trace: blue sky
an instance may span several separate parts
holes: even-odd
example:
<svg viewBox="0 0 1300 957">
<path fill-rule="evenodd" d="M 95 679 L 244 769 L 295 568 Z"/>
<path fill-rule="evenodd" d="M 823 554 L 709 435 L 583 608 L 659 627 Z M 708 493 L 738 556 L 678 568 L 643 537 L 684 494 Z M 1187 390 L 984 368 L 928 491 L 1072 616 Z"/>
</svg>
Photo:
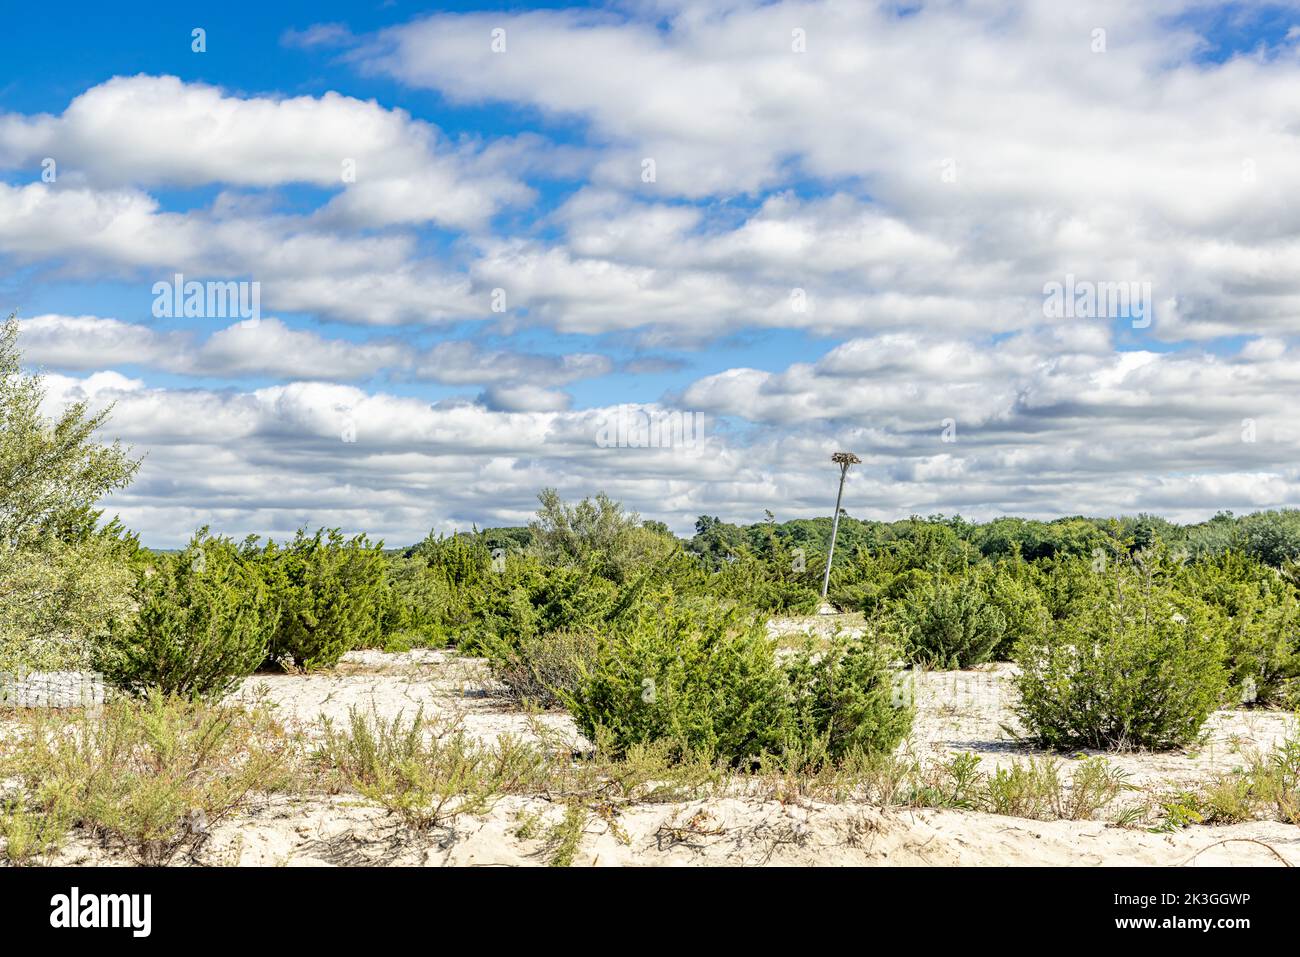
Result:
<svg viewBox="0 0 1300 957">
<path fill-rule="evenodd" d="M 0 90 L 0 109 L 17 113 L 61 112 L 73 97 L 115 75 L 164 74 L 249 94 L 295 96 L 341 91 L 359 99 L 374 99 L 437 125 L 448 135 L 487 139 L 543 130 L 557 143 L 582 143 L 583 123 L 508 104 L 468 106 L 448 102 L 435 91 L 411 89 L 382 76 L 367 75 L 347 65 L 338 49 L 302 50 L 293 47 L 285 34 L 323 23 L 344 23 L 358 34 L 402 24 L 417 14 L 608 7 L 590 3 L 513 3 L 375 4 L 368 10 L 353 3 L 190 4 L 180 11 L 141 3 L 111 12 L 98 3 L 75 3 L 17 18 L 11 40 L 15 58 L 11 81 Z M 683 388 L 696 378 L 740 364 L 777 370 L 793 359 L 815 360 L 836 339 L 774 328 L 735 335 L 709 349 L 674 350 L 670 358 L 679 368 L 659 374 L 583 381 L 569 390 L 579 408 L 613 401 L 655 401 L 667 391 Z M 124 318 L 140 310 L 139 282 L 27 282 L 10 278 L 5 284 L 10 306 L 28 314 L 51 312 L 105 313 Z M 501 345 L 504 340 L 552 354 L 596 349 L 616 358 L 634 359 L 648 351 L 620 336 L 556 336 L 539 333 L 485 334 L 469 325 L 437 332 Z M 538 199 L 521 215 L 506 210 L 498 219 L 523 230 L 547 228 L 540 218 L 583 184 L 580 178 L 537 179 Z M 154 191 L 167 210 L 201 209 L 221 191 L 220 185 Z M 327 191 L 289 186 L 276 197 L 285 208 L 312 208 Z M 432 227 L 420 231 L 423 240 L 453 259 L 456 233 Z M 394 383 L 397 393 L 439 399 L 466 392 L 443 387 Z M 812 196 L 826 192 L 827 184 L 809 181 L 781 185 Z M 122 367 L 152 383 L 175 384 L 176 376 L 153 376 L 147 368 Z M 201 56 L 191 51 L 191 31 L 198 26 L 206 31 L 207 49 Z M 332 337 L 365 339 L 366 329 L 334 324 Z M 763 196 L 730 197 L 727 204 L 738 210 L 752 209 Z M 296 327 L 312 327 L 314 316 L 300 313 L 279 316 Z M 417 328 L 403 333 L 408 342 L 427 342 L 431 334 Z M 213 379 L 200 377 L 193 385 L 213 385 Z"/>
<path fill-rule="evenodd" d="M 146 458 L 140 481 L 108 503 L 153 544 L 176 544 L 198 525 L 281 536 L 305 521 L 409 539 L 429 530 L 523 521 L 543 484 L 575 497 L 605 490 L 682 531 L 703 511 L 738 520 L 826 513 L 824 461 L 836 447 L 854 448 L 866 459 L 850 509 L 878 518 L 939 511 L 977 516 L 1152 511 L 1182 519 L 1296 503 L 1293 341 L 1300 319 L 1295 260 L 1300 15 L 1292 4 L 1214 4 L 1158 0 L 1138 12 L 1119 2 L 914 5 L 665 0 L 608 5 L 253 3 L 22 7 L 7 21 L 9 79 L 0 84 L 0 303 L 21 316 L 26 357 L 47 374 L 51 402 L 115 403 L 111 430 Z M 179 272 L 194 282 L 258 282 L 261 316 L 155 317 L 152 287 Z M 706 447 L 602 447 L 594 436 L 631 406 L 648 421 L 688 415 L 709 423 Z M 1056 320 L 1043 311 L 1044 284 L 1068 279 L 1142 300 L 1153 322 L 1134 322 L 1127 300 Z M 191 50 L 193 28 L 205 30 L 206 51 Z"/>
</svg>

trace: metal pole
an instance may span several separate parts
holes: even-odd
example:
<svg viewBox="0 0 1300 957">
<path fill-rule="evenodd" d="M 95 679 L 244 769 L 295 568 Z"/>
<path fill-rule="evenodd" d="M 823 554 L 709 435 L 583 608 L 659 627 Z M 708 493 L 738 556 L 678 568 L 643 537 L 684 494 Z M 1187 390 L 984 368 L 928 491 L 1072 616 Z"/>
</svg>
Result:
<svg viewBox="0 0 1300 957">
<path fill-rule="evenodd" d="M 832 562 L 839 521 L 844 484 L 849 463 L 844 461 L 841 465 L 841 474 L 833 519 L 832 533 L 821 592 L 821 597 L 824 601 L 827 595 Z"/>
</svg>

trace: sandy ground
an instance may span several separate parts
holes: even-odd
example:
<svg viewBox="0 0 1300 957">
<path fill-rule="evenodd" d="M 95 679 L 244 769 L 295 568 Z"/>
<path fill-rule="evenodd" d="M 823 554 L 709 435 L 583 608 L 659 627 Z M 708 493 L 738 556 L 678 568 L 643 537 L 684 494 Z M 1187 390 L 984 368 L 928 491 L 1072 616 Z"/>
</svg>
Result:
<svg viewBox="0 0 1300 957">
<path fill-rule="evenodd" d="M 859 805 L 787 804 L 727 798 L 667 805 L 640 805 L 621 813 L 613 824 L 597 816 L 589 817 L 573 860 L 573 866 L 714 866 L 810 865 L 997 866 L 1048 865 L 1279 866 L 1300 864 L 1300 827 L 1262 822 L 1218 828 L 1198 827 L 1167 835 L 1116 827 L 1100 822 L 1040 822 L 968 812 L 927 810 L 883 810 Z M 380 810 L 350 797 L 307 799 L 273 798 L 217 829 L 197 857 L 200 864 L 224 866 L 439 866 L 527 866 L 548 864 L 555 851 L 547 830 L 563 818 L 563 807 L 540 798 L 505 798 L 487 816 L 459 818 L 450 829 L 413 836 Z M 73 843 L 54 862 L 63 865 L 115 865 L 126 861 L 93 845 Z"/>
<path fill-rule="evenodd" d="M 291 728 L 311 733 L 318 729 L 321 716 L 342 725 L 352 709 L 392 719 L 400 714 L 410 719 L 418 713 L 435 721 L 458 722 L 466 733 L 485 742 L 493 742 L 504 733 L 531 738 L 538 723 L 578 747 L 584 743 L 567 713 L 524 714 L 497 694 L 484 660 L 468 659 L 442 650 L 416 650 L 398 654 L 371 651 L 349 652 L 335 671 L 308 675 L 258 674 L 246 680 L 230 700 L 240 702 L 262 701 L 272 705 L 278 718 Z"/>
<path fill-rule="evenodd" d="M 1270 822 L 1189 828 L 1167 835 L 1095 821 L 1042 822 L 963 811 L 883 809 L 859 804 L 792 803 L 737 797 L 668 804 L 643 804 L 621 810 L 612 819 L 590 816 L 573 861 L 578 865 L 1188 865 L 1300 865 L 1300 827 Z M 551 828 L 564 818 L 564 806 L 541 797 L 504 797 L 484 816 L 458 818 L 451 827 L 424 835 L 411 834 L 383 811 L 354 796 L 271 796 L 216 828 L 196 862 L 223 865 L 527 865 L 548 863 L 556 847 Z M 402 654 L 350 653 L 335 673 L 316 675 L 258 675 L 248 679 L 231 700 L 270 702 L 287 726 L 309 732 L 322 714 L 342 721 L 353 706 L 389 717 L 422 709 L 427 717 L 458 719 L 469 733 L 487 742 L 504 733 L 532 735 L 537 722 L 579 747 L 583 740 L 566 714 L 525 715 L 496 694 L 483 662 L 447 652 L 422 650 Z M 908 749 L 926 761 L 940 761 L 961 751 L 979 754 L 984 769 L 1033 755 L 1017 743 L 1010 666 L 998 665 L 975 671 L 918 673 L 913 688 L 918 717 Z M 1143 789 L 1177 789 L 1238 765 L 1252 749 L 1266 750 L 1297 725 L 1294 714 L 1240 710 L 1213 714 L 1200 744 L 1182 753 L 1108 755 Z M 63 864 L 115 864 L 125 858 L 88 843 L 74 841 L 56 859 Z"/>
</svg>

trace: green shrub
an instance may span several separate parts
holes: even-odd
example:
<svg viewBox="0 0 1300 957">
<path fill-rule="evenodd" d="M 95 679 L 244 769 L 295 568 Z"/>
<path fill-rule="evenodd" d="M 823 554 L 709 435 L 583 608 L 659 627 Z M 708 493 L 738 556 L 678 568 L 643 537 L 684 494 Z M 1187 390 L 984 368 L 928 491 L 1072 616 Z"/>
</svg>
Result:
<svg viewBox="0 0 1300 957">
<path fill-rule="evenodd" d="M 777 534 L 772 523 L 751 527 L 748 541 L 736 538 L 714 543 L 718 550 L 701 554 L 691 550 L 683 553 L 701 574 L 694 576 L 687 587 L 679 573 L 672 576 L 679 592 L 725 598 L 769 614 L 784 615 L 812 613 L 820 603 L 820 587 L 826 559 L 824 547 L 811 543 L 794 546 Z M 708 547 L 697 541 L 696 546 Z"/>
<path fill-rule="evenodd" d="M 593 665 L 582 676 L 568 704 L 580 729 L 593 741 L 600 735 L 617 758 L 636 745 L 669 740 L 678 754 L 704 753 L 737 765 L 780 748 L 789 730 L 788 686 L 762 622 L 733 611 L 685 609 L 668 605 L 658 612 L 639 615 L 599 641 Z"/>
<path fill-rule="evenodd" d="M 1043 633 L 1021 641 L 1016 655 L 1021 671 L 1016 680 L 1020 698 L 1016 709 L 1029 734 L 1051 748 L 1175 748 L 1194 740 L 1209 713 L 1219 704 L 1227 685 L 1223 644 L 1211 612 L 1204 603 L 1152 582 L 1149 578 L 1126 571 L 1111 580 L 1107 596 Z"/>
<path fill-rule="evenodd" d="M 313 536 L 299 530 L 294 540 L 283 547 L 270 543 L 258 555 L 271 586 L 278 614 L 277 625 L 270 644 L 270 659 L 308 669 L 334 666 L 345 652 L 360 647 L 374 647 L 379 643 L 384 605 L 384 560 L 380 544 L 372 545 L 364 535 L 345 540 L 337 529 L 317 531 Z"/>
<path fill-rule="evenodd" d="M 860 578 L 855 576 L 851 582 L 834 585 L 828 595 L 835 606 L 842 609 L 860 611 L 867 615 L 873 615 L 884 610 L 893 602 L 905 600 L 910 593 L 923 589 L 930 583 L 932 575 L 921 569 L 897 569 L 883 563 L 871 563 L 860 569 L 866 577 Z M 845 582 L 850 576 L 843 575 L 840 582 Z"/>
<path fill-rule="evenodd" d="M 490 572 L 492 561 L 492 552 L 480 536 L 461 533 L 450 536 L 436 536 L 431 533 L 425 539 L 408 551 L 409 558 L 419 561 L 453 587 L 471 587 L 482 581 Z"/>
<path fill-rule="evenodd" d="M 1002 639 L 992 653 L 993 659 L 1002 661 L 1010 660 L 1016 644 L 1022 640 L 1030 640 L 1049 627 L 1050 617 L 1045 602 L 1031 579 L 1027 564 L 1012 563 L 996 570 L 990 582 L 988 596 L 989 604 L 1001 614 L 1006 624 Z"/>
<path fill-rule="evenodd" d="M 620 758 L 637 746 L 668 744 L 679 759 L 718 761 L 734 766 L 752 766 L 766 755 L 783 755 L 809 768 L 836 761 L 852 753 L 892 749 L 909 732 L 913 713 L 894 693 L 892 649 L 868 639 L 834 638 L 828 647 L 807 646 L 780 663 L 763 622 L 735 608 L 700 601 L 652 606 L 600 637 L 592 662 L 581 669 L 574 693 L 561 694 L 583 732 Z"/>
<path fill-rule="evenodd" d="M 1300 606 L 1293 586 L 1282 576 L 1237 552 L 1229 551 L 1191 566 L 1185 578 L 1189 590 L 1211 604 L 1221 616 L 1233 698 L 1244 703 L 1278 704 L 1287 701 L 1288 691 L 1300 673 Z"/>
<path fill-rule="evenodd" d="M 820 603 L 820 578 L 825 558 L 816 554 L 797 556 L 775 543 L 765 546 L 766 555 L 760 558 L 744 547 L 720 563 L 719 568 L 707 576 L 696 593 L 731 599 L 748 607 L 769 614 L 787 615 L 812 613 Z"/>
<path fill-rule="evenodd" d="M 784 664 L 790 686 L 793 720 L 790 734 L 792 746 L 804 749 L 816 744 L 832 762 L 854 753 L 891 752 L 910 732 L 915 711 L 895 683 L 895 650 L 888 645 L 868 639 L 837 636 L 825 647 L 810 642 Z"/>
<path fill-rule="evenodd" d="M 416 647 L 441 647 L 447 643 L 452 589 L 442 575 L 422 559 L 397 557 L 386 560 L 385 583 L 381 596 L 381 645 L 385 650 L 404 651 Z"/>
<path fill-rule="evenodd" d="M 1094 563 L 1099 559 L 1063 558 L 1055 558 L 1032 563 L 1030 578 L 1045 606 L 1048 615 L 1052 621 L 1057 622 L 1067 619 L 1089 607 L 1104 595 L 1107 578 L 1099 572 L 1104 571 L 1104 565 L 1098 570 L 1094 570 Z"/>
<path fill-rule="evenodd" d="M 936 572 L 925 586 L 909 593 L 906 598 L 892 603 L 891 617 L 901 630 L 908 653 L 912 660 L 937 668 L 968 668 L 989 661 L 1002 643 L 1007 630 L 1007 619 L 990 599 L 984 585 L 973 572 L 952 580 Z"/>
<path fill-rule="evenodd" d="M 141 576 L 136 589 L 137 614 L 112 624 L 99 667 L 112 682 L 137 694 L 151 689 L 185 696 L 218 697 L 264 662 L 276 623 L 275 610 L 256 564 L 245 559 L 228 539 L 209 537 L 205 528 L 196 535 L 182 554 L 164 557 Z"/>
<path fill-rule="evenodd" d="M 488 576 L 474 595 L 469 623 L 458 634 L 458 645 L 463 651 L 493 656 L 512 649 L 523 639 L 565 629 L 574 630 L 591 629 L 603 623 L 614 610 L 620 594 L 619 586 L 597 574 L 591 566 L 545 566 L 532 557 L 508 556 L 503 571 Z"/>
</svg>

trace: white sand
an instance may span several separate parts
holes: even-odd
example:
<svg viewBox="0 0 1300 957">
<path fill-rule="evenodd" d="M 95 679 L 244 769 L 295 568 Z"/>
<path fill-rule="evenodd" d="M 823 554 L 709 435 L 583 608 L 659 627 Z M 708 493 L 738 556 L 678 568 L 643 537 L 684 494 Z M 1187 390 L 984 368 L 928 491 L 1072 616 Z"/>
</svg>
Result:
<svg viewBox="0 0 1300 957">
<path fill-rule="evenodd" d="M 417 650 L 400 654 L 366 651 L 348 653 L 335 671 L 303 675 L 285 674 L 259 674 L 247 679 L 229 700 L 245 703 L 260 700 L 273 705 L 277 716 L 289 727 L 308 732 L 318 729 L 320 717 L 328 717 L 337 724 L 345 723 L 351 709 L 375 713 L 389 720 L 401 714 L 409 719 L 422 711 L 424 717 L 436 721 L 458 721 L 467 734 L 489 743 L 504 734 L 531 737 L 535 723 L 557 732 L 576 747 L 584 742 L 567 713 L 524 714 L 501 697 L 483 660 L 462 658 L 453 652 Z"/>
<path fill-rule="evenodd" d="M 1194 827 L 1169 835 L 1119 828 L 1100 822 L 1040 822 L 968 812 L 925 810 L 883 810 L 859 805 L 789 804 L 716 798 L 679 804 L 637 806 L 618 815 L 617 832 L 601 817 L 590 816 L 573 862 L 575 866 L 931 865 L 936 866 L 1006 865 L 1281 866 L 1280 855 L 1293 865 L 1300 864 L 1300 827 L 1264 822 L 1218 828 Z M 381 810 L 349 797 L 303 799 L 274 798 L 218 828 L 199 854 L 199 862 L 211 865 L 305 866 L 398 865 L 542 865 L 554 853 L 545 831 L 563 818 L 563 807 L 540 798 L 505 798 L 487 816 L 458 819 L 452 828 L 420 836 L 407 832 Z M 124 859 L 83 842 L 71 845 L 55 861 L 61 864 L 121 864 Z M 520 837 L 522 823 L 535 818 L 532 834 Z"/>
</svg>

